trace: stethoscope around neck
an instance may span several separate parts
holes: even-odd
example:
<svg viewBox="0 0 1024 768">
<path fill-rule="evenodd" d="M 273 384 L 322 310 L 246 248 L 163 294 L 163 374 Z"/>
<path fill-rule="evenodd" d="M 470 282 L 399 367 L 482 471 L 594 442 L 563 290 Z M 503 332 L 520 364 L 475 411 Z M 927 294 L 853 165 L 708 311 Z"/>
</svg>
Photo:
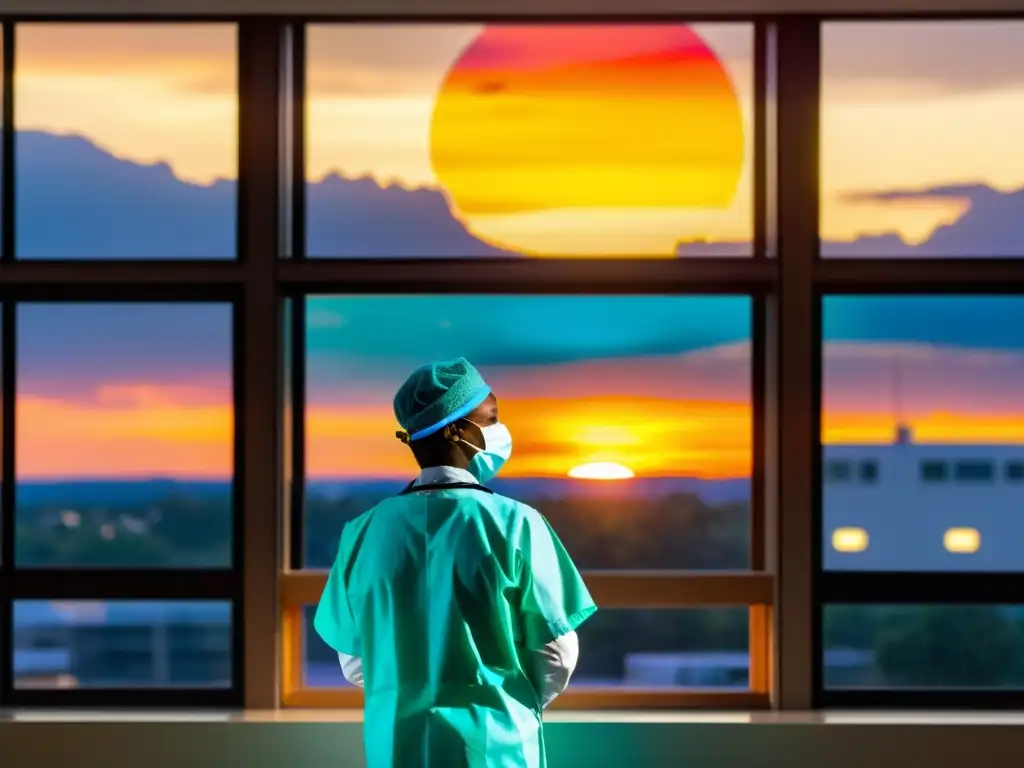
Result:
<svg viewBox="0 0 1024 768">
<path fill-rule="evenodd" d="M 457 482 L 439 483 L 427 483 L 418 485 L 413 481 L 401 491 L 399 495 L 404 495 L 417 492 L 425 492 L 437 490 L 456 490 L 460 489 L 480 491 L 489 494 L 493 494 L 493 491 L 480 484 L 474 483 Z"/>
</svg>

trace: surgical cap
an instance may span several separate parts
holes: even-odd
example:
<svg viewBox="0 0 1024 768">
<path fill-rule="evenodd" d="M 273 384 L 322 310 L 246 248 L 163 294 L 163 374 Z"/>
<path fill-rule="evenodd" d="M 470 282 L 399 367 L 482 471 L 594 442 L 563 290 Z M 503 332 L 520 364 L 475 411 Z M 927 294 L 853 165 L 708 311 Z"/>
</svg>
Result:
<svg viewBox="0 0 1024 768">
<path fill-rule="evenodd" d="M 398 391 L 394 399 L 394 411 L 397 421 L 408 434 L 411 441 L 427 437 L 470 413 L 488 397 L 491 391 L 476 368 L 465 359 L 460 357 L 452 360 L 432 363 L 421 367 L 412 373 Z"/>
</svg>

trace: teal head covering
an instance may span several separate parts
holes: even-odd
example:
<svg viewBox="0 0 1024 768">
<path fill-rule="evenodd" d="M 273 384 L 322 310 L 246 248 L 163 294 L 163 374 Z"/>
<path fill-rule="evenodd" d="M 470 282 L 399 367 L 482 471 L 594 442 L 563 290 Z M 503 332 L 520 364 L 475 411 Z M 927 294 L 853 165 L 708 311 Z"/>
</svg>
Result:
<svg viewBox="0 0 1024 768">
<path fill-rule="evenodd" d="M 394 401 L 394 412 L 397 420 L 408 436 L 407 440 L 416 440 L 429 436 L 470 413 L 488 397 L 491 390 L 475 367 L 462 357 L 451 360 L 438 362 L 422 366 L 412 373 L 396 394 Z"/>
</svg>

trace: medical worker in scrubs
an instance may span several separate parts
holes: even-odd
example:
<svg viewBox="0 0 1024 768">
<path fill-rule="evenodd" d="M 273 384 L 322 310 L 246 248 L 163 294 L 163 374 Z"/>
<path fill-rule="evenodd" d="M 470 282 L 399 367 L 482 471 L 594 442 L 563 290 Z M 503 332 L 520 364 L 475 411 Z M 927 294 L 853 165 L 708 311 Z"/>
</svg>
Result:
<svg viewBox="0 0 1024 768">
<path fill-rule="evenodd" d="M 546 761 L 540 713 L 567 687 L 578 657 L 577 628 L 597 610 L 574 564 L 546 520 L 532 507 L 491 492 L 486 486 L 510 457 L 513 440 L 498 416 L 498 401 L 477 370 L 463 358 L 427 365 L 413 372 L 394 397 L 394 411 L 402 430 L 396 436 L 409 446 L 421 470 L 415 482 L 344 526 L 338 554 L 315 615 L 314 629 L 339 655 L 345 678 L 365 689 L 365 748 L 368 768 L 544 768 Z"/>
</svg>

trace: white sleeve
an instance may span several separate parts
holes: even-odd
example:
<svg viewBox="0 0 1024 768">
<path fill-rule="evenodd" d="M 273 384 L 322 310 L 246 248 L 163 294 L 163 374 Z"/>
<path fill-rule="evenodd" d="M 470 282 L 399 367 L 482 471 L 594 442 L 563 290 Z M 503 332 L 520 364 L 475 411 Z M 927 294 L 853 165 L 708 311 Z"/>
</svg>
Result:
<svg viewBox="0 0 1024 768">
<path fill-rule="evenodd" d="M 552 641 L 539 650 L 532 652 L 534 679 L 539 687 L 542 708 L 545 708 L 567 688 L 572 674 L 578 662 L 579 652 L 578 638 L 575 632 L 569 632 Z"/>
<path fill-rule="evenodd" d="M 343 675 L 348 682 L 359 687 L 363 687 L 363 675 L 361 658 L 338 652 L 339 658 Z"/>
</svg>

